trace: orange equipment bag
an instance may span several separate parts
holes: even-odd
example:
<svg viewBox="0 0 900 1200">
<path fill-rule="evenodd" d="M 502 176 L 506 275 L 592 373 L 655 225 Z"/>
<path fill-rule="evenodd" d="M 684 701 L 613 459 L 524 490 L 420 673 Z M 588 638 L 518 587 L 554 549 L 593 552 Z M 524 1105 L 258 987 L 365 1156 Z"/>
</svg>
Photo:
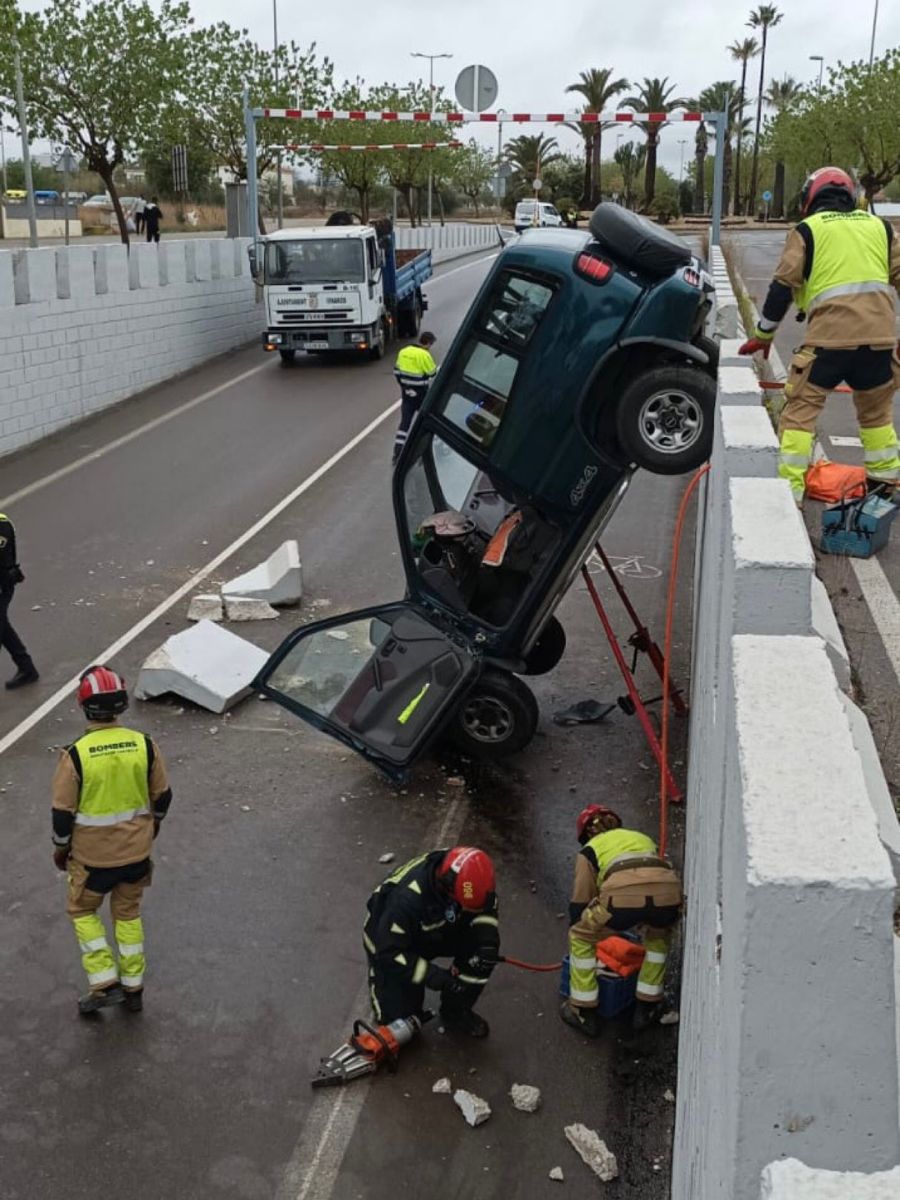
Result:
<svg viewBox="0 0 900 1200">
<path fill-rule="evenodd" d="M 805 493 L 808 498 L 825 502 L 830 504 L 863 497 L 867 489 L 865 467 L 830 462 L 825 458 L 811 464 L 806 477 Z"/>
<path fill-rule="evenodd" d="M 622 937 L 612 936 L 598 942 L 596 946 L 597 959 L 606 967 L 624 978 L 629 977 L 640 970 L 645 956 L 645 948 L 641 945 Z"/>
</svg>

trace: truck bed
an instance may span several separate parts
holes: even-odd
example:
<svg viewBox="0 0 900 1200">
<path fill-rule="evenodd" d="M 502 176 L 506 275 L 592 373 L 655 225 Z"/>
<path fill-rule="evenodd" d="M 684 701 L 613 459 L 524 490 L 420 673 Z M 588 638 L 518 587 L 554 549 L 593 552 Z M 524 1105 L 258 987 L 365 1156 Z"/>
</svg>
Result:
<svg viewBox="0 0 900 1200">
<path fill-rule="evenodd" d="M 432 258 L 430 250 L 403 249 L 396 251 L 396 299 L 398 303 L 410 296 L 432 276 Z"/>
</svg>

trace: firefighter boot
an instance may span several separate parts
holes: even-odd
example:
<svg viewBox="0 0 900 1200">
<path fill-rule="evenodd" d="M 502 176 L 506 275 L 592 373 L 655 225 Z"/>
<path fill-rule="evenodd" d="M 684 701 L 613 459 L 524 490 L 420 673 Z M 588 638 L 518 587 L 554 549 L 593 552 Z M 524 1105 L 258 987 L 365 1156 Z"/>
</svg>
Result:
<svg viewBox="0 0 900 1200">
<path fill-rule="evenodd" d="M 440 1011 L 440 1020 L 448 1030 L 461 1032 L 476 1038 L 483 1038 L 489 1036 L 489 1023 L 471 1008 L 460 1008 Z"/>
<path fill-rule="evenodd" d="M 563 1022 L 578 1030 L 585 1036 L 594 1038 L 600 1035 L 601 1027 L 598 1013 L 596 1008 L 584 1008 L 572 1005 L 569 1001 L 563 1001 L 560 1007 L 560 1015 Z"/>
<path fill-rule="evenodd" d="M 86 1016 L 92 1014 L 102 1008 L 123 1003 L 125 999 L 125 993 L 119 984 L 114 984 L 106 988 L 92 991 L 78 1000 L 79 1015 Z"/>
<path fill-rule="evenodd" d="M 128 991 L 124 992 L 124 1003 L 126 1011 L 133 1012 L 141 1012 L 143 1008 L 143 989 Z"/>
</svg>

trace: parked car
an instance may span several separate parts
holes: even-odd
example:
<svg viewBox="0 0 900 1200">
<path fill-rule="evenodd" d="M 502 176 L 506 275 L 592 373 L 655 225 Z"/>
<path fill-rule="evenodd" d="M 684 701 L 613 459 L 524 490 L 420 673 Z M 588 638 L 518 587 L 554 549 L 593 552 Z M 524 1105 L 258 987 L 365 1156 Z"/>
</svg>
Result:
<svg viewBox="0 0 900 1200">
<path fill-rule="evenodd" d="M 447 734 L 472 757 L 495 757 L 521 750 L 535 733 L 539 713 L 535 697 L 521 678 L 554 668 L 565 650 L 565 633 L 554 612 L 615 511 L 637 467 L 670 474 L 691 470 L 707 459 L 711 447 L 718 349 L 703 331 L 714 302 L 714 283 L 684 241 L 615 205 L 601 204 L 591 218 L 590 231 L 539 229 L 502 250 L 441 365 L 394 471 L 393 504 L 407 588 L 405 599 L 303 626 L 286 637 L 255 681 L 262 693 L 360 753 L 397 780 L 438 735 Z"/>
<path fill-rule="evenodd" d="M 551 203 L 537 201 L 532 199 L 527 199 L 517 202 L 514 217 L 514 225 L 516 232 L 521 233 L 528 228 L 537 227 L 562 227 L 565 223 L 563 217 Z"/>
<path fill-rule="evenodd" d="M 34 195 L 36 204 L 41 205 L 56 205 L 61 203 L 61 197 L 59 191 L 51 189 L 41 189 L 35 191 Z"/>
<path fill-rule="evenodd" d="M 83 204 L 84 207 L 112 207 L 111 197 L 105 193 L 100 194 L 95 194 L 86 199 Z"/>
<path fill-rule="evenodd" d="M 86 192 L 82 191 L 69 191 L 68 198 L 70 205 L 80 206 L 84 204 L 88 197 Z"/>
</svg>

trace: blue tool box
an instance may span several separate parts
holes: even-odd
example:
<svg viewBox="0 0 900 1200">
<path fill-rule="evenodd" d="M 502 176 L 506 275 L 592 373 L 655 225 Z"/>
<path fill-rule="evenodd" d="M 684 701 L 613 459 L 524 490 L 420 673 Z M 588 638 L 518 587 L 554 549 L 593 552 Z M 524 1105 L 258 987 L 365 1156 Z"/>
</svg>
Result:
<svg viewBox="0 0 900 1200">
<path fill-rule="evenodd" d="M 638 976 L 639 972 L 635 971 L 631 976 L 624 977 L 598 965 L 597 973 L 598 983 L 598 1012 L 602 1018 L 611 1019 L 635 1004 Z M 559 991 L 560 995 L 566 999 L 569 995 L 569 955 L 562 961 Z"/>
<path fill-rule="evenodd" d="M 860 499 L 845 501 L 829 506 L 823 511 L 821 549 L 830 554 L 868 558 L 886 545 L 889 538 L 891 524 L 898 511 L 897 504 L 873 494 Z"/>
</svg>

